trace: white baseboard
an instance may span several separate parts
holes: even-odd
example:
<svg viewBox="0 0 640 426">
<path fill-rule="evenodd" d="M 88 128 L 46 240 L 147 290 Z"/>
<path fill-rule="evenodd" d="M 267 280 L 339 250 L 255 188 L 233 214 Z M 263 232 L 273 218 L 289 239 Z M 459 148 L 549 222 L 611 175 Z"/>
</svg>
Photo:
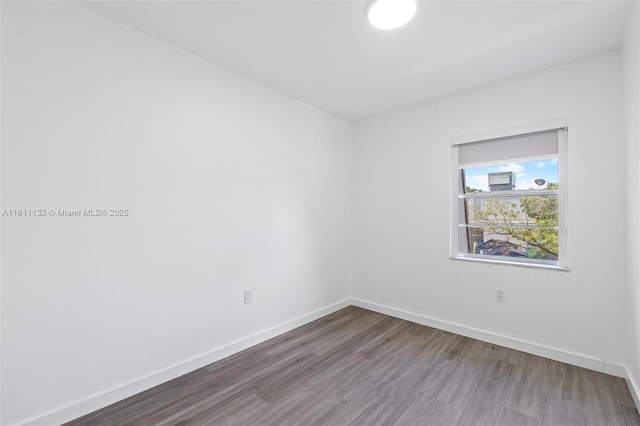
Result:
<svg viewBox="0 0 640 426">
<path fill-rule="evenodd" d="M 351 304 L 349 298 L 337 303 L 296 318 L 253 335 L 238 340 L 200 355 L 175 364 L 145 376 L 86 397 L 45 413 L 15 423 L 11 426 L 23 425 L 28 426 L 58 425 L 80 417 L 141 392 L 222 359 L 248 348 L 344 308 Z"/>
<path fill-rule="evenodd" d="M 636 380 L 630 369 L 627 368 L 627 375 L 626 379 L 627 385 L 635 403 L 637 409 L 640 413 L 640 388 L 639 384 Z"/>
<path fill-rule="evenodd" d="M 601 372 L 618 377 L 627 378 L 627 371 L 624 366 L 610 363 L 592 357 L 542 345 L 462 325 L 440 320 L 394 308 L 358 299 L 352 299 L 352 305 L 427 326 L 498 345 L 525 352 L 558 361 Z"/>
</svg>

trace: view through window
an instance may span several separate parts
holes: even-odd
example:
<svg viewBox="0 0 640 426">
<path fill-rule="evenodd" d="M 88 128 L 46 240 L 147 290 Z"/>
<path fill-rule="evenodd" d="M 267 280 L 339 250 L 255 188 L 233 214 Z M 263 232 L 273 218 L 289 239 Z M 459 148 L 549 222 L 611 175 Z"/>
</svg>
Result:
<svg viewBox="0 0 640 426">
<path fill-rule="evenodd" d="M 467 234 L 468 252 L 474 254 L 556 261 L 558 260 L 558 161 L 555 157 L 541 160 L 495 164 L 486 166 L 462 168 L 460 171 L 463 184 L 463 196 L 460 200 L 463 205 L 465 222 L 461 224 Z"/>
</svg>

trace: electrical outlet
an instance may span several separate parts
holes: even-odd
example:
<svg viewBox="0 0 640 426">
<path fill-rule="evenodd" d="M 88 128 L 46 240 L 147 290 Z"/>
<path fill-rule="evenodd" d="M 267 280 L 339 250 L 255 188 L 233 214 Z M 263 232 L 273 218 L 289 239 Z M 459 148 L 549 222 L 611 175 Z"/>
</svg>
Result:
<svg viewBox="0 0 640 426">
<path fill-rule="evenodd" d="M 504 289 L 497 288 L 496 291 L 496 301 L 499 302 L 505 303 L 506 301 L 506 293 Z"/>
<path fill-rule="evenodd" d="M 253 290 L 251 289 L 245 289 L 244 292 L 244 304 L 249 304 L 253 302 Z"/>
</svg>

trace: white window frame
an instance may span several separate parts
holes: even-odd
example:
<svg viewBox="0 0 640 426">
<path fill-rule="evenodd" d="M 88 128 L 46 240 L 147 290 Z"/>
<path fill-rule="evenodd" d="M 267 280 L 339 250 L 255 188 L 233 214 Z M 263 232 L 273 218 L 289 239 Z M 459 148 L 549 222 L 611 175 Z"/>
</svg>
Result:
<svg viewBox="0 0 640 426">
<path fill-rule="evenodd" d="M 568 121 L 565 117 L 553 120 L 474 134 L 451 138 L 451 204 L 450 208 L 451 222 L 450 259 L 459 260 L 540 268 L 563 270 L 568 270 L 568 256 L 567 249 L 568 233 L 568 160 Z M 558 130 L 558 191 L 558 261 L 553 263 L 546 261 L 537 261 L 533 259 L 513 258 L 498 258 L 462 252 L 459 249 L 462 239 L 459 217 L 460 212 L 459 201 L 461 191 L 460 170 L 458 154 L 458 148 L 465 144 L 474 143 L 507 137 L 511 137 L 550 130 Z M 504 161 L 514 162 L 534 159 L 532 158 L 521 159 L 515 158 Z"/>
</svg>

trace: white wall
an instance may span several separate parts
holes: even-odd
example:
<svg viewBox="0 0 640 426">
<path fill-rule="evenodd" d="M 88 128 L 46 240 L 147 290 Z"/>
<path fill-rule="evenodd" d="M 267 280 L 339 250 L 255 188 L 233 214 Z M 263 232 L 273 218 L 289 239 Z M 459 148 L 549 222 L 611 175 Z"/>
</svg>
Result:
<svg viewBox="0 0 640 426">
<path fill-rule="evenodd" d="M 639 202 L 640 192 L 640 173 L 638 169 L 640 165 L 640 68 L 640 5 L 636 3 L 630 15 L 622 51 L 625 101 L 626 134 L 627 152 L 627 179 L 629 183 L 627 193 L 629 204 L 627 224 L 629 228 L 627 254 L 628 274 L 628 320 L 627 355 L 628 369 L 631 375 L 630 380 L 635 388 L 636 398 L 640 404 L 640 264 L 640 206 Z"/>
<path fill-rule="evenodd" d="M 114 387 L 347 298 L 349 265 L 351 124 L 73 5 L 57 3 L 2 3 L 2 208 L 60 209 L 129 208 L 129 218 L 52 217 L 36 218 L 3 218 L 2 303 L 2 424 L 7 424 L 78 402 L 87 396 Z M 243 288 L 254 288 L 254 305 L 243 305 Z"/>
<path fill-rule="evenodd" d="M 625 158 L 620 57 L 618 53 L 610 53 L 459 94 L 354 124 L 354 191 L 353 294 L 355 298 L 440 320 L 593 358 L 617 365 L 625 363 L 625 218 Z M 450 199 L 450 141 L 452 137 L 549 120 L 566 116 L 569 121 L 569 272 L 449 260 Z M 506 290 L 507 303 L 495 302 L 495 290 L 499 287 Z"/>
</svg>

